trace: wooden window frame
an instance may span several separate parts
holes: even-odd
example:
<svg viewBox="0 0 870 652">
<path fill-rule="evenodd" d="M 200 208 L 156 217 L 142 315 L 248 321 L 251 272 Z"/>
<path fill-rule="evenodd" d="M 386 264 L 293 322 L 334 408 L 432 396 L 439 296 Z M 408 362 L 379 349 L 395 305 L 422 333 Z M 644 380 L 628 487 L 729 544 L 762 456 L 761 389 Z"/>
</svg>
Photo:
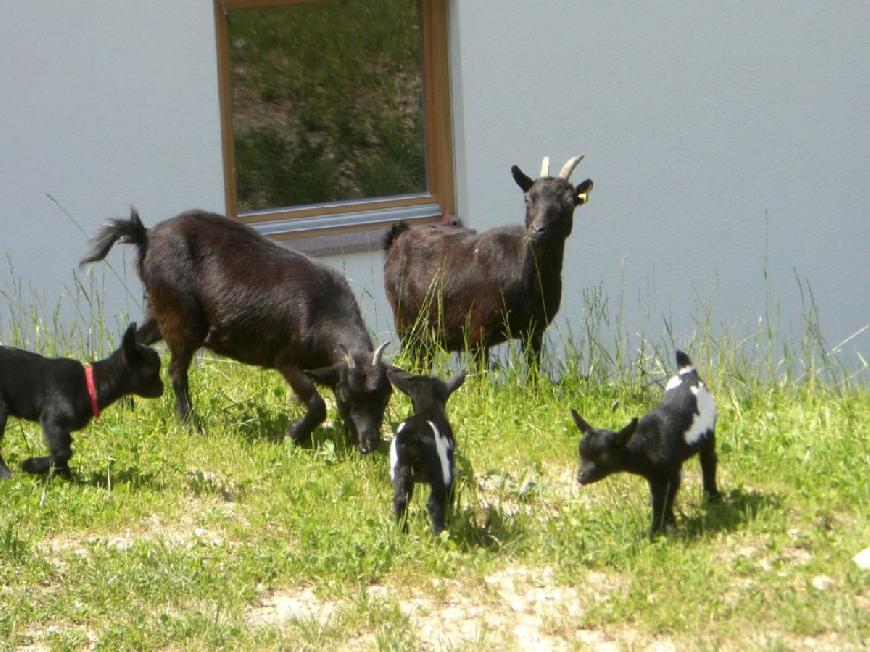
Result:
<svg viewBox="0 0 870 652">
<path fill-rule="evenodd" d="M 418 0 L 421 26 L 422 90 L 423 97 L 426 191 L 418 194 L 332 202 L 310 205 L 276 208 L 239 213 L 237 201 L 228 28 L 228 12 L 245 9 L 321 2 L 326 0 L 214 0 L 226 213 L 276 240 L 294 240 L 293 246 L 313 253 L 324 254 L 370 249 L 379 246 L 382 232 L 398 220 L 420 223 L 436 222 L 454 212 L 455 201 L 449 68 L 447 0 Z"/>
</svg>

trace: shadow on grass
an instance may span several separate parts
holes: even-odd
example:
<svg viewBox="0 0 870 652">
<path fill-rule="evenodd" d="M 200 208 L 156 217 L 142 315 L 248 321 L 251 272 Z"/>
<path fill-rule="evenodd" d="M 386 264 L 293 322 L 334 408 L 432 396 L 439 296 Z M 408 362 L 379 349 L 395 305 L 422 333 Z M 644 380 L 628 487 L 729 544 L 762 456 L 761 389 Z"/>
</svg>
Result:
<svg viewBox="0 0 870 652">
<path fill-rule="evenodd" d="M 698 515 L 685 518 L 680 529 L 687 536 L 692 538 L 723 531 L 730 532 L 738 529 L 746 524 L 755 520 L 759 512 L 766 508 L 780 508 L 784 500 L 777 494 L 763 494 L 753 490 L 746 490 L 742 488 L 737 488 L 732 490 L 718 501 L 707 501 L 704 506 L 704 512 Z"/>
<path fill-rule="evenodd" d="M 290 417 L 286 412 L 276 411 L 255 403 L 249 403 L 233 417 L 238 421 L 237 432 L 245 441 L 265 440 L 277 443 L 283 442 L 287 434 L 291 422 Z"/>
<path fill-rule="evenodd" d="M 157 473 L 145 470 L 139 467 L 129 466 L 122 468 L 114 467 L 110 469 L 104 468 L 86 471 L 72 469 L 73 477 L 71 481 L 74 484 L 87 485 L 102 489 L 111 489 L 113 485 L 124 484 L 136 489 L 143 488 L 148 488 L 156 490 L 163 490 L 167 487 L 165 481 L 160 478 Z"/>
<path fill-rule="evenodd" d="M 290 427 L 297 417 L 284 412 L 277 412 L 252 403 L 238 414 L 239 425 L 236 432 L 247 442 L 262 440 L 280 444 L 288 440 Z M 328 421 L 316 428 L 307 440 L 300 442 L 292 442 L 292 445 L 304 450 L 313 451 L 316 456 L 334 457 L 336 461 L 346 459 L 349 455 L 358 454 L 356 442 L 338 417 L 332 423 Z M 382 440 L 375 452 L 386 454 L 390 445 Z M 303 416 L 299 413 L 298 418 Z"/>
<path fill-rule="evenodd" d="M 453 508 L 452 519 L 448 524 L 451 539 L 455 541 L 460 549 L 466 551 L 480 548 L 497 551 L 509 544 L 514 543 L 525 535 L 525 530 L 515 517 L 506 514 L 500 509 L 488 508 L 482 513 L 478 510 L 467 508 Z"/>
</svg>

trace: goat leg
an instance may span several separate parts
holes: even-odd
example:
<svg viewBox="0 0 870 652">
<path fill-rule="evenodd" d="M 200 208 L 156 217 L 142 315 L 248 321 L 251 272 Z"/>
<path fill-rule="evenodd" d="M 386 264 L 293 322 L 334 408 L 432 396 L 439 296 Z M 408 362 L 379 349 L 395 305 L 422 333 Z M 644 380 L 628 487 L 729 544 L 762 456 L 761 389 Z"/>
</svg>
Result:
<svg viewBox="0 0 870 652">
<path fill-rule="evenodd" d="M 324 401 L 317 391 L 313 381 L 295 367 L 288 367 L 281 370 L 282 374 L 297 396 L 306 406 L 306 412 L 302 419 L 295 421 L 289 428 L 288 435 L 294 442 L 301 443 L 308 441 L 314 429 L 326 420 L 326 406 Z"/>
<path fill-rule="evenodd" d="M 307 401 L 306 406 L 307 411 L 303 418 L 294 422 L 291 426 L 288 434 L 295 442 L 300 443 L 308 441 L 314 429 L 322 423 L 326 417 L 326 406 L 324 400 L 315 392 L 311 398 Z"/>
<path fill-rule="evenodd" d="M 715 433 L 711 435 L 700 450 L 699 457 L 702 470 L 703 484 L 704 491 L 708 500 L 713 501 L 719 500 L 722 497 L 717 488 L 716 483 L 717 455 L 715 449 Z"/>
<path fill-rule="evenodd" d="M 396 521 L 401 523 L 403 532 L 408 532 L 407 511 L 408 505 L 413 495 L 414 484 L 413 480 L 411 467 L 406 465 L 400 465 L 396 471 L 395 478 L 393 482 L 394 494 L 394 512 Z"/>
<path fill-rule="evenodd" d="M 445 523 L 450 494 L 449 488 L 442 484 L 436 482 L 432 484 L 432 488 L 427 505 L 428 512 L 431 520 L 433 532 L 437 537 L 445 528 Z"/>
<path fill-rule="evenodd" d="M 12 474 L 1 455 L 0 456 L 0 480 L 10 478 Z M 0 412 L 0 443 L 2 443 L 3 435 L 4 434 L 7 416 L 4 412 Z"/>
<path fill-rule="evenodd" d="M 679 471 L 675 475 L 662 479 L 650 480 L 649 484 L 652 495 L 652 519 L 651 534 L 655 535 L 668 526 L 675 525 L 675 518 L 673 512 L 673 503 L 679 484 Z"/>
<path fill-rule="evenodd" d="M 168 343 L 170 348 L 171 358 L 168 370 L 175 396 L 175 407 L 176 415 L 179 421 L 188 425 L 192 425 L 198 432 L 202 432 L 202 428 L 198 421 L 193 415 L 189 390 L 188 371 L 196 347 L 189 346 L 184 340 L 179 339 Z"/>
<path fill-rule="evenodd" d="M 49 422 L 43 421 L 43 428 L 44 440 L 50 452 L 50 456 L 32 457 L 23 461 L 22 466 L 24 471 L 35 474 L 49 472 L 53 467 L 55 474 L 68 479 L 72 478 L 68 463 L 73 453 L 71 448 L 72 440 L 70 433 L 61 427 Z"/>
<path fill-rule="evenodd" d="M 151 345 L 159 341 L 162 337 L 159 327 L 155 319 L 150 314 L 150 312 L 146 311 L 145 320 L 136 332 L 136 338 L 139 343 L 147 345 Z"/>
</svg>

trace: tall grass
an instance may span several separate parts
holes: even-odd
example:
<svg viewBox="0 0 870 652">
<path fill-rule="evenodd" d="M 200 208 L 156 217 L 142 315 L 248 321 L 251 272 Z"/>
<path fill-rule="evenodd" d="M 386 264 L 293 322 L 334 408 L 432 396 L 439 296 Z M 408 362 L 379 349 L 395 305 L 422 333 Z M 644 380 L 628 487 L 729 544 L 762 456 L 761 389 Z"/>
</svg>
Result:
<svg viewBox="0 0 870 652">
<path fill-rule="evenodd" d="M 161 400 L 114 406 L 74 437 L 73 483 L 18 474 L 0 487 L 0 650 L 29 645 L 58 649 L 288 649 L 354 648 L 407 650 L 441 646 L 468 649 L 510 649 L 530 645 L 523 632 L 534 630 L 539 645 L 576 646 L 594 640 L 636 647 L 669 642 L 679 648 L 740 649 L 862 648 L 870 636 L 866 616 L 868 577 L 850 559 L 870 541 L 867 470 L 870 405 L 864 360 L 846 360 L 823 340 L 810 288 L 802 281 L 805 316 L 801 341 L 782 346 L 768 316 L 749 334 L 715 324 L 709 310 L 696 315 L 694 332 L 680 337 L 666 320 L 662 339 L 627 334 L 603 288 L 590 288 L 572 334 L 557 333 L 566 354 L 547 358 L 544 372 L 531 378 L 516 344 L 506 348 L 493 368 L 476 371 L 447 405 L 459 445 L 457 498 L 448 531 L 438 539 L 429 534 L 423 491 L 412 500 L 408 536 L 393 525 L 385 449 L 364 458 L 356 452 L 333 408 L 309 446 L 294 446 L 283 435 L 302 410 L 277 374 L 206 355 L 190 374 L 193 400 L 207 434 L 192 434 L 173 419 L 171 390 Z M 574 481 L 578 437 L 567 410 L 575 406 L 594 424 L 619 426 L 657 402 L 678 346 L 689 351 L 718 401 L 721 505 L 703 504 L 696 462 L 688 462 L 677 506 L 678 531 L 654 542 L 648 539 L 648 489 L 639 479 L 621 475 L 580 491 Z M 104 317 L 103 276 L 91 273 L 73 279 L 60 306 L 50 306 L 18 280 L 6 281 L 0 324 L 3 341 L 45 353 L 89 357 L 105 353 L 129 317 Z M 42 448 L 38 425 L 10 418 L 2 452 L 12 467 Z M 408 399 L 396 392 L 387 411 L 385 430 L 396 426 L 410 410 Z M 460 364 L 442 350 L 435 353 L 435 373 Z"/>
</svg>

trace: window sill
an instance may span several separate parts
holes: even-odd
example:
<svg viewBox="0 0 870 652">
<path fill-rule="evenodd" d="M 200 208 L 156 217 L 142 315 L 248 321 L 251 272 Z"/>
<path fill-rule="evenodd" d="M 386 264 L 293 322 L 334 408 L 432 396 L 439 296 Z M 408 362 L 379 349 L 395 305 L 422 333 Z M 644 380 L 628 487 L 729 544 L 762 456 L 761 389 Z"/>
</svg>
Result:
<svg viewBox="0 0 870 652">
<path fill-rule="evenodd" d="M 324 256 L 378 250 L 382 248 L 383 234 L 395 223 L 401 220 L 414 224 L 439 222 L 443 209 L 436 203 L 423 204 L 347 212 L 325 216 L 288 219 L 277 219 L 252 222 L 246 219 L 257 218 L 258 213 L 243 213 L 240 218 L 261 234 L 304 253 L 315 256 Z"/>
</svg>

